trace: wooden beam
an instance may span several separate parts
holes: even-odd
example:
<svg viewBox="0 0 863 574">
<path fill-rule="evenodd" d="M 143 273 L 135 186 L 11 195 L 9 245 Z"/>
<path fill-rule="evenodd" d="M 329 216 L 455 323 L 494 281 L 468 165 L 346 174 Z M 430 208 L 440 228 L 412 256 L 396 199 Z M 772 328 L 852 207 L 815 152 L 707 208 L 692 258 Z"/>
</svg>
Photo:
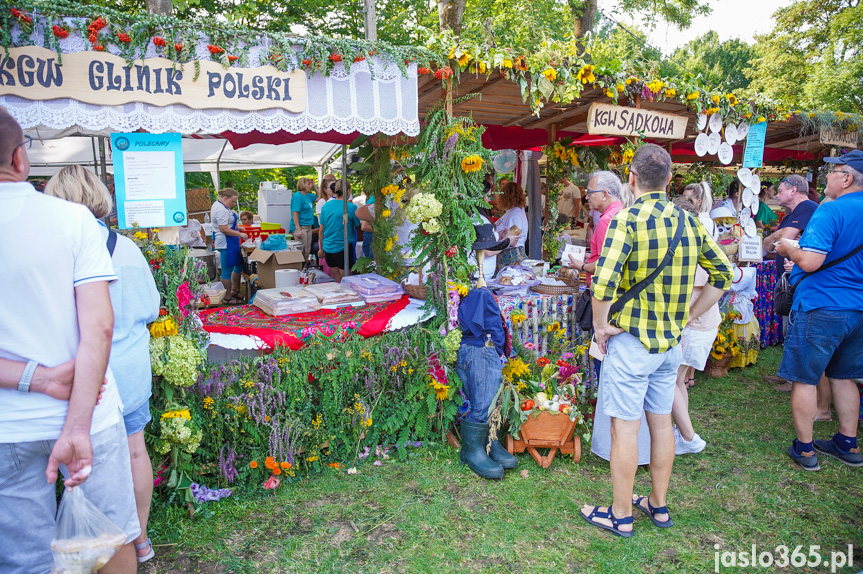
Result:
<svg viewBox="0 0 863 574">
<path fill-rule="evenodd" d="M 552 123 L 547 130 L 548 134 L 548 145 L 551 146 L 554 144 L 557 139 L 557 129 L 558 127 L 556 123 Z"/>
<path fill-rule="evenodd" d="M 584 122 L 588 119 L 589 115 L 589 110 L 566 120 L 558 123 L 558 128 L 561 130 Z"/>
<path fill-rule="evenodd" d="M 496 84 L 504 79 L 504 76 L 500 75 L 495 78 L 487 81 L 480 87 L 469 92 L 465 95 L 470 95 L 479 94 L 483 92 Z"/>
<path fill-rule="evenodd" d="M 523 126 L 527 129 L 539 128 L 541 124 L 552 123 L 559 123 L 563 119 L 575 113 L 577 113 L 585 106 L 581 105 L 574 105 L 557 114 L 542 118 L 540 118 Z"/>
<path fill-rule="evenodd" d="M 515 118 L 504 124 L 503 123 L 504 127 L 508 127 L 514 125 L 516 125 L 525 120 L 535 116 L 534 112 L 529 112 L 529 113 L 521 115 Z"/>
</svg>

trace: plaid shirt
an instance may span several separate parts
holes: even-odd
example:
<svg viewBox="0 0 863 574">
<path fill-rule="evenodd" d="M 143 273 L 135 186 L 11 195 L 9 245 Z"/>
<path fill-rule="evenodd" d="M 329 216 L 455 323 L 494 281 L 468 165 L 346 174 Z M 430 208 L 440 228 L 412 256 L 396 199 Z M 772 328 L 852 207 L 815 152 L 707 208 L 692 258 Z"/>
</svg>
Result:
<svg viewBox="0 0 863 574">
<path fill-rule="evenodd" d="M 701 265 L 709 274 L 708 284 L 724 290 L 730 287 L 732 276 L 731 266 L 725 254 L 706 232 L 698 219 L 686 215 L 685 228 L 673 258 L 652 284 L 647 286 L 614 317 L 611 322 L 638 338 L 651 353 L 665 352 L 679 342 L 683 328 L 688 323 L 689 307 L 697 265 Z M 629 209 L 621 210 L 610 224 L 594 277 L 593 296 L 602 301 L 616 300 L 631 287 L 648 276 L 662 261 L 674 236 L 682 212 L 667 200 L 665 193 L 657 191 L 641 195 Z"/>
</svg>

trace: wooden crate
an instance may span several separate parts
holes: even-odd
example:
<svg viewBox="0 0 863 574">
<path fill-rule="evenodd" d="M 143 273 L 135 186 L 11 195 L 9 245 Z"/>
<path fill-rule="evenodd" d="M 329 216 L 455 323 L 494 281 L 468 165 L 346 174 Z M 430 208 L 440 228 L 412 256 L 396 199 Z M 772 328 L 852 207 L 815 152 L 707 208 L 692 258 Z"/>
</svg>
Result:
<svg viewBox="0 0 863 574">
<path fill-rule="evenodd" d="M 580 437 L 573 435 L 576 424 L 565 414 L 553 414 L 549 412 L 541 412 L 535 419 L 531 414 L 522 425 L 519 432 L 521 438 L 517 440 L 510 435 L 507 436 L 507 449 L 511 454 L 520 453 L 526 450 L 542 468 L 549 468 L 558 451 L 566 454 L 572 454 L 574 462 L 579 462 L 581 455 L 581 446 Z M 536 448 L 550 448 L 548 455 L 542 456 Z"/>
</svg>

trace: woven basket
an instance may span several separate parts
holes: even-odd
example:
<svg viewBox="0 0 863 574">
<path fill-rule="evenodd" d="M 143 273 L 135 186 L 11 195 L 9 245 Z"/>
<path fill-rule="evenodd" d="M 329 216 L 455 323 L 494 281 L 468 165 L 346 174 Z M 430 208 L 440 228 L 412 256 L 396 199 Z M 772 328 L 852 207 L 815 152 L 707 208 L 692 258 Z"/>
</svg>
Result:
<svg viewBox="0 0 863 574">
<path fill-rule="evenodd" d="M 721 244 L 720 246 L 726 255 L 730 257 L 738 254 L 739 248 L 739 243 L 731 243 L 729 244 Z"/>
<path fill-rule="evenodd" d="M 577 282 L 574 288 L 568 285 L 564 286 L 553 286 L 540 284 L 529 287 L 531 291 L 544 295 L 567 295 L 578 292 Z"/>
<path fill-rule="evenodd" d="M 423 283 L 422 269 L 418 270 L 419 281 L 419 285 L 408 284 L 403 281 L 401 285 L 409 297 L 416 299 L 423 300 L 427 299 L 428 293 L 428 288 Z"/>
</svg>

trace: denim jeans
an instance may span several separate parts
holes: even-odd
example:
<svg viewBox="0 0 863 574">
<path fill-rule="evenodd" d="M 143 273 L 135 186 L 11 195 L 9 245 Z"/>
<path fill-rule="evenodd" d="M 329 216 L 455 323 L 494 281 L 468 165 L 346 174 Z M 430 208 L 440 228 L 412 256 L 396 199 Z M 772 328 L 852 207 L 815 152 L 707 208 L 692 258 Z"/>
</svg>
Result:
<svg viewBox="0 0 863 574">
<path fill-rule="evenodd" d="M 55 485 L 46 483 L 45 470 L 55 441 L 34 441 L 18 443 L 0 443 L 0 551 L 0 571 L 4 574 L 49 574 L 53 560 L 50 545 L 54 533 L 56 508 Z M 90 502 L 127 534 L 127 543 L 133 541 L 141 532 L 134 496 L 129 453 L 125 427 L 122 421 L 91 436 L 93 455 L 93 467 L 91 475 L 80 487 Z M 68 472 L 63 464 L 61 470 L 65 476 Z"/>
<path fill-rule="evenodd" d="M 463 391 L 470 402 L 471 409 L 464 420 L 472 423 L 483 424 L 487 423 L 489 418 L 489 410 L 502 381 L 502 367 L 500 358 L 495 347 L 479 346 L 480 347 L 463 344 L 459 350 L 456 371 L 463 384 Z"/>
</svg>

